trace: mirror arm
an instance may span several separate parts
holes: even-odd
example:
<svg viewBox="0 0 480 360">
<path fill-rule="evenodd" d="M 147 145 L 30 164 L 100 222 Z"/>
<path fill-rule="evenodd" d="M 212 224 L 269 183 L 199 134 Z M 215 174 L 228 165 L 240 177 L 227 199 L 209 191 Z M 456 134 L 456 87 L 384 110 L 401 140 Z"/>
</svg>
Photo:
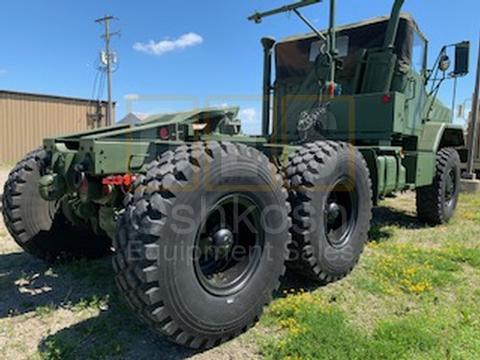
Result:
<svg viewBox="0 0 480 360">
<path fill-rule="evenodd" d="M 306 24 L 306 26 L 310 28 L 316 35 L 321 40 L 326 42 L 328 40 L 327 39 L 311 22 L 297 9 L 293 9 L 293 11 L 299 18 L 302 21 Z"/>
<path fill-rule="evenodd" d="M 438 84 L 434 87 L 432 84 L 432 89 L 430 93 L 428 94 L 428 98 L 431 98 L 431 102 L 428 110 L 426 118 L 429 119 L 434 107 L 435 102 L 438 96 L 438 93 L 442 84 L 445 80 L 446 78 L 445 73 L 444 73 L 442 78 L 440 79 L 439 80 Z M 432 96 L 433 94 L 433 98 Z"/>
<path fill-rule="evenodd" d="M 447 46 L 443 46 L 439 53 L 439 54 L 434 64 L 431 72 L 429 76 L 427 77 L 426 82 L 430 81 L 433 74 L 435 74 L 435 78 L 438 76 L 436 76 L 439 70 L 438 71 L 438 66 L 440 62 L 442 55 L 446 52 Z M 437 70 L 432 70 L 435 69 Z"/>
</svg>

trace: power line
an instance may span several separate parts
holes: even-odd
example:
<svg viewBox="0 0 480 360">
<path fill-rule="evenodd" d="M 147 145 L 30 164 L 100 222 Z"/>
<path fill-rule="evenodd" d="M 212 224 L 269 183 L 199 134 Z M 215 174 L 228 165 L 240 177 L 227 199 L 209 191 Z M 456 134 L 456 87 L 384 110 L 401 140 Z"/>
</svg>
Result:
<svg viewBox="0 0 480 360">
<path fill-rule="evenodd" d="M 97 99 L 100 99 L 104 91 L 105 85 L 105 72 L 101 71 L 100 74 L 98 85 L 97 94 Z"/>
<path fill-rule="evenodd" d="M 95 74 L 92 89 L 91 96 L 88 103 L 88 107 L 91 108 L 93 105 L 95 108 L 94 112 L 87 114 L 88 121 L 92 124 L 93 127 L 100 127 L 103 118 L 102 109 L 98 95 L 96 96 L 98 92 L 97 85 L 99 80 L 99 76 L 100 76 L 102 72 L 99 66 L 98 54 L 92 61 L 93 66 L 92 66 L 95 70 Z"/>
<path fill-rule="evenodd" d="M 107 87 L 108 99 L 107 118 L 106 125 L 108 126 L 113 124 L 113 117 L 112 84 L 112 66 L 116 61 L 116 54 L 110 50 L 110 45 L 111 37 L 116 36 L 120 34 L 120 32 L 110 33 L 110 21 L 118 19 L 113 16 L 107 15 L 103 17 L 94 21 L 100 24 L 104 24 L 104 33 L 102 36 L 105 42 L 105 48 L 101 55 L 102 63 L 106 64 L 105 65 L 105 70 L 107 74 Z"/>
<path fill-rule="evenodd" d="M 98 100 L 98 98 L 95 98 L 95 96 L 97 88 L 98 81 L 100 73 L 100 72 L 97 68 L 95 75 L 92 89 L 92 93 L 91 97 L 92 101 L 94 99 Z"/>
</svg>

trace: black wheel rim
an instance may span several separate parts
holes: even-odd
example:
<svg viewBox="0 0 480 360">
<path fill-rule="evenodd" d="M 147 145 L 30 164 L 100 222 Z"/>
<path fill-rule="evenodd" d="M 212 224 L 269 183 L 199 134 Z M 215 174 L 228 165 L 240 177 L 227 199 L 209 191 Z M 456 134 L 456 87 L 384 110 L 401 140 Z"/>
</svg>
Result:
<svg viewBox="0 0 480 360">
<path fill-rule="evenodd" d="M 325 234 L 328 241 L 331 246 L 337 248 L 342 248 L 347 244 L 351 235 L 354 230 L 358 215 L 358 197 L 357 190 L 352 180 L 346 177 L 343 177 L 335 182 L 328 195 L 325 205 L 324 214 Z"/>
<path fill-rule="evenodd" d="M 457 173 L 455 169 L 456 168 L 452 168 L 448 173 L 446 178 L 444 195 L 445 197 L 445 202 L 447 206 L 448 207 L 452 206 L 455 200 L 457 191 Z"/>
<path fill-rule="evenodd" d="M 226 296 L 239 291 L 248 281 L 257 269 L 263 251 L 264 235 L 260 225 L 261 217 L 261 210 L 253 199 L 246 195 L 238 193 L 239 194 L 230 194 L 220 199 L 208 212 L 202 224 L 196 237 L 194 256 L 194 265 L 196 274 L 200 283 L 206 290 L 215 295 Z"/>
</svg>

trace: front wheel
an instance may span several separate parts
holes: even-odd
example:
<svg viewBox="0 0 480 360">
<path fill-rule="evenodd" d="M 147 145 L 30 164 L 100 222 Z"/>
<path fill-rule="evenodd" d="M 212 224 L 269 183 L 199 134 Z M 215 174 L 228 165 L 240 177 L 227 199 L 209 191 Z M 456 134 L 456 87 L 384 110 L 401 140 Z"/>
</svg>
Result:
<svg viewBox="0 0 480 360">
<path fill-rule="evenodd" d="M 156 331 L 179 344 L 194 348 L 209 348 L 244 332 L 257 321 L 264 305 L 270 301 L 272 293 L 278 288 L 288 254 L 289 226 L 287 195 L 281 176 L 265 155 L 252 148 L 239 144 L 208 142 L 182 146 L 173 151 L 165 153 L 151 164 L 146 176 L 138 178 L 135 191 L 121 219 L 115 242 L 116 254 L 113 262 L 118 287 L 136 314 Z"/>
<path fill-rule="evenodd" d="M 437 225 L 448 222 L 454 214 L 458 201 L 460 186 L 460 158 L 458 152 L 452 148 L 443 148 L 437 154 L 435 176 L 432 185 L 424 187 L 418 188 L 416 192 L 416 200 L 417 214 L 420 220 L 424 221 L 430 224 Z"/>
<path fill-rule="evenodd" d="M 292 207 L 293 226 L 291 230 L 293 237 L 289 264 L 295 270 L 306 276 L 323 284 L 327 284 L 343 278 L 355 267 L 362 252 L 368 235 L 372 213 L 372 187 L 368 167 L 361 153 L 353 147 L 343 142 L 318 141 L 305 145 L 292 154 L 287 169 L 287 174 L 290 185 L 290 199 Z"/>
</svg>

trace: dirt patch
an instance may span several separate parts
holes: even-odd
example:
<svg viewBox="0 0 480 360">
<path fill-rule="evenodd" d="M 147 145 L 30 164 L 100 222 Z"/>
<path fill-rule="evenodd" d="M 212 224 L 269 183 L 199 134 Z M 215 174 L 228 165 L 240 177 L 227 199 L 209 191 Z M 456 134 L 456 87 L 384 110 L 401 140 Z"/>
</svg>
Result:
<svg viewBox="0 0 480 360">
<path fill-rule="evenodd" d="M 1 209 L 1 201 L 3 197 L 3 190 L 4 184 L 6 181 L 8 177 L 9 172 L 6 168 L 0 167 L 0 211 Z M 3 219 L 2 220 L 3 222 Z"/>
<path fill-rule="evenodd" d="M 9 170 L 4 169 L 0 169 L 0 183 L 2 190 L 0 190 L 0 193 L 3 192 L 3 186 L 8 176 L 9 172 Z"/>
</svg>

